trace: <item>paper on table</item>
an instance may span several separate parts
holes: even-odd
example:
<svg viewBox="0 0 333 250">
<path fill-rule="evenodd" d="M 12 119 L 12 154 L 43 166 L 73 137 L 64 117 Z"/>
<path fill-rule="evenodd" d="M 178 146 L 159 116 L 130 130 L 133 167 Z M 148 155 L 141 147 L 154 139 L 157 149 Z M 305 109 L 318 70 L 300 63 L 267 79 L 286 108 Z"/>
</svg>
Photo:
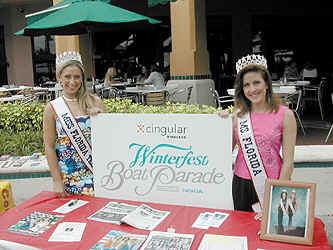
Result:
<svg viewBox="0 0 333 250">
<path fill-rule="evenodd" d="M 149 235 L 147 239 L 141 249 L 144 250 L 162 250 L 166 249 L 179 250 L 189 250 L 191 247 L 191 245 L 195 236 L 194 234 L 183 234 L 164 232 L 156 231 L 152 231 Z"/>
<path fill-rule="evenodd" d="M 123 218 L 121 219 L 121 223 L 124 223 L 132 226 L 136 228 L 148 230 L 152 230 L 160 224 L 170 213 L 169 211 L 165 211 L 154 209 L 144 204 L 142 204 L 130 213 Z"/>
<path fill-rule="evenodd" d="M 247 237 L 245 236 L 229 236 L 221 235 L 209 234 L 205 234 L 202 240 L 198 249 L 199 250 L 218 250 L 222 249 L 235 250 L 246 250 L 248 249 L 247 242 Z"/>
<path fill-rule="evenodd" d="M 81 241 L 82 236 L 85 229 L 86 223 L 74 222 L 64 222 L 59 224 L 49 239 L 49 241 L 55 241 L 60 242 L 58 241 L 65 242 L 76 242 Z"/>
<path fill-rule="evenodd" d="M 52 211 L 58 213 L 65 214 L 70 212 L 88 203 L 88 201 L 80 200 L 71 200 L 69 201 L 63 205 Z M 69 205 L 72 204 L 74 205 Z"/>
<path fill-rule="evenodd" d="M 214 212 L 212 217 L 211 217 L 209 221 L 209 225 L 213 227 L 217 227 L 217 228 L 221 226 L 222 223 L 226 220 L 229 215 L 230 214 L 218 212 Z"/>
<path fill-rule="evenodd" d="M 193 227 L 201 229 L 208 229 L 210 225 L 210 222 L 212 215 L 213 217 L 213 213 L 206 212 L 204 213 L 200 213 L 200 214 L 195 221 L 192 226 Z"/>
<path fill-rule="evenodd" d="M 122 218 L 123 218 L 131 212 L 135 210 L 138 206 L 128 204 L 124 203 L 114 202 L 109 202 L 109 203 L 99 210 L 90 216 L 89 215 L 88 219 L 98 221 L 110 223 L 121 224 L 120 222 Z"/>
</svg>

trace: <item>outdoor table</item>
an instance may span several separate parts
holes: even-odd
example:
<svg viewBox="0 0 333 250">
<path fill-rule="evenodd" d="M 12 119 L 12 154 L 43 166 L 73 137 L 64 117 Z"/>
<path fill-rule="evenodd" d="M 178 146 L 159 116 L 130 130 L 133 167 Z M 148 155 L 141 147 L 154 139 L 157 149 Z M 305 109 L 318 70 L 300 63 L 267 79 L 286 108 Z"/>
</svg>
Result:
<svg viewBox="0 0 333 250">
<path fill-rule="evenodd" d="M 144 103 L 144 95 L 150 93 L 154 93 L 158 92 L 167 91 L 167 89 L 165 88 L 160 89 L 156 89 L 151 87 L 141 87 L 143 88 L 135 87 L 129 87 L 122 91 L 126 93 L 136 94 L 138 97 L 139 102 Z"/>
<path fill-rule="evenodd" d="M 273 87 L 278 86 L 278 87 L 281 86 L 288 86 L 303 87 L 309 85 L 310 85 L 311 82 L 309 81 L 298 81 L 292 82 L 282 83 L 278 81 L 273 81 L 272 83 Z"/>
<path fill-rule="evenodd" d="M 124 231 L 129 233 L 149 235 L 149 231 L 134 228 L 127 225 L 120 225 L 94 221 L 86 218 L 91 215 L 111 201 L 117 201 L 140 206 L 143 202 L 110 199 L 87 196 L 85 195 L 79 196 L 79 199 L 89 201 L 87 204 L 69 213 L 65 214 L 65 217 L 39 236 L 29 236 L 17 233 L 6 231 L 9 227 L 17 223 L 20 219 L 24 218 L 34 211 L 56 214 L 53 210 L 77 197 L 71 196 L 64 198 L 56 198 L 53 192 L 44 191 L 23 202 L 19 205 L 4 212 L 0 217 L 0 241 L 5 240 L 44 249 L 89 249 L 106 234 L 112 230 Z M 148 202 L 143 203 L 147 205 L 159 210 L 170 211 L 170 214 L 153 230 L 158 231 L 166 231 L 170 228 L 174 228 L 176 233 L 195 234 L 194 240 L 190 249 L 197 250 L 204 235 L 205 234 L 217 234 L 237 236 L 246 236 L 249 250 L 265 249 L 276 250 L 294 250 L 298 249 L 307 250 L 331 250 L 324 228 L 324 224 L 319 218 L 315 218 L 314 225 L 313 246 L 300 245 L 264 240 L 259 239 L 258 232 L 262 223 L 254 218 L 255 213 L 216 209 L 154 203 Z M 87 223 L 82 238 L 80 242 L 49 242 L 48 240 L 58 224 L 62 222 L 76 222 Z M 191 227 L 200 213 L 215 211 L 229 213 L 228 217 L 219 228 L 200 229 Z"/>
<path fill-rule="evenodd" d="M 18 86 L 14 87 L 10 87 L 8 88 L 0 87 L 0 92 L 12 92 L 16 91 L 15 92 L 26 89 L 30 89 L 33 87 L 29 86 Z"/>
<path fill-rule="evenodd" d="M 14 96 L 0 98 L 0 102 L 8 102 L 13 101 L 22 100 L 26 98 L 26 96 L 22 95 L 12 95 Z"/>
<path fill-rule="evenodd" d="M 295 93 L 296 89 L 294 86 L 288 86 L 290 85 L 286 86 L 273 87 L 273 93 L 277 94 L 281 96 L 290 94 Z M 228 94 L 232 96 L 234 96 L 235 90 L 236 89 L 227 89 Z"/>
</svg>

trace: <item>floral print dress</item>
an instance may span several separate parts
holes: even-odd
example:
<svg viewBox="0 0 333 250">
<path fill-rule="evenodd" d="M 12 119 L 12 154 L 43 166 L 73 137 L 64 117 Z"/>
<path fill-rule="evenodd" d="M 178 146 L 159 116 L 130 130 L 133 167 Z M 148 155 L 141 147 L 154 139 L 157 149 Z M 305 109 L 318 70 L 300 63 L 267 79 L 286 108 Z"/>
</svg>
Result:
<svg viewBox="0 0 333 250">
<path fill-rule="evenodd" d="M 60 170 L 64 184 L 65 190 L 68 194 L 81 194 L 94 195 L 94 187 L 93 174 L 85 165 L 82 161 L 79 155 L 74 148 L 62 127 L 61 123 L 57 118 L 56 122 L 57 138 L 56 152 L 58 160 L 58 166 Z M 91 128 L 90 117 L 86 116 L 79 117 L 75 117 L 78 124 L 89 143 L 91 146 Z"/>
</svg>

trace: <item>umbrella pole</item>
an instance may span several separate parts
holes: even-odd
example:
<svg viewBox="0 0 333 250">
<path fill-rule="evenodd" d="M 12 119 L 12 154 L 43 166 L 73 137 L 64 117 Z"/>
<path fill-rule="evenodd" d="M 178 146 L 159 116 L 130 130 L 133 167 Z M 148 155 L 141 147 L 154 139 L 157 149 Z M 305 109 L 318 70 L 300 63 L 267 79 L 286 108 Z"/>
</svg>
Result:
<svg viewBox="0 0 333 250">
<path fill-rule="evenodd" d="M 88 28 L 87 27 L 88 32 L 89 46 L 88 51 L 89 49 L 89 57 L 91 61 L 91 76 L 93 87 L 93 93 L 96 93 L 95 80 L 95 68 L 93 54 L 92 37 L 92 33 L 90 29 Z"/>
</svg>

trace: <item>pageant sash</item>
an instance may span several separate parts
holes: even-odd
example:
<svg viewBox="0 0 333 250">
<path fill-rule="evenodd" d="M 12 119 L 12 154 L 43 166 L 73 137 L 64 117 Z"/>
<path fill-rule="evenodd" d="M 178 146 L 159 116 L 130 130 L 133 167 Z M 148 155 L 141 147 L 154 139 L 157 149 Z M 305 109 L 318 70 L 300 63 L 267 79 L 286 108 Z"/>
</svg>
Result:
<svg viewBox="0 0 333 250">
<path fill-rule="evenodd" d="M 259 199 L 259 202 L 252 204 L 252 207 L 255 212 L 261 212 L 263 207 L 265 187 L 265 182 L 267 178 L 266 172 L 260 155 L 256 144 L 254 136 L 250 117 L 249 113 L 247 113 L 241 117 L 238 117 L 238 132 L 240 143 L 246 163 L 246 164 L 251 175 L 252 181 Z"/>
<path fill-rule="evenodd" d="M 284 206 L 283 201 L 284 200 L 280 199 L 280 206 L 283 211 L 283 214 L 286 215 L 287 214 L 285 204 Z M 286 203 L 286 207 L 288 204 L 288 200 Z"/>
<path fill-rule="evenodd" d="M 61 123 L 64 130 L 70 140 L 71 143 L 79 155 L 81 159 L 88 169 L 93 173 L 92 160 L 92 150 L 90 145 L 80 128 L 77 122 L 73 116 L 67 105 L 62 97 L 59 97 L 52 101 L 51 100 L 51 105 Z"/>
<path fill-rule="evenodd" d="M 295 215 L 296 211 L 295 212 L 295 207 L 294 207 L 292 202 L 289 198 L 288 200 L 288 203 L 290 208 L 291 208 L 293 215 Z M 295 204 L 296 206 L 296 203 Z"/>
</svg>

